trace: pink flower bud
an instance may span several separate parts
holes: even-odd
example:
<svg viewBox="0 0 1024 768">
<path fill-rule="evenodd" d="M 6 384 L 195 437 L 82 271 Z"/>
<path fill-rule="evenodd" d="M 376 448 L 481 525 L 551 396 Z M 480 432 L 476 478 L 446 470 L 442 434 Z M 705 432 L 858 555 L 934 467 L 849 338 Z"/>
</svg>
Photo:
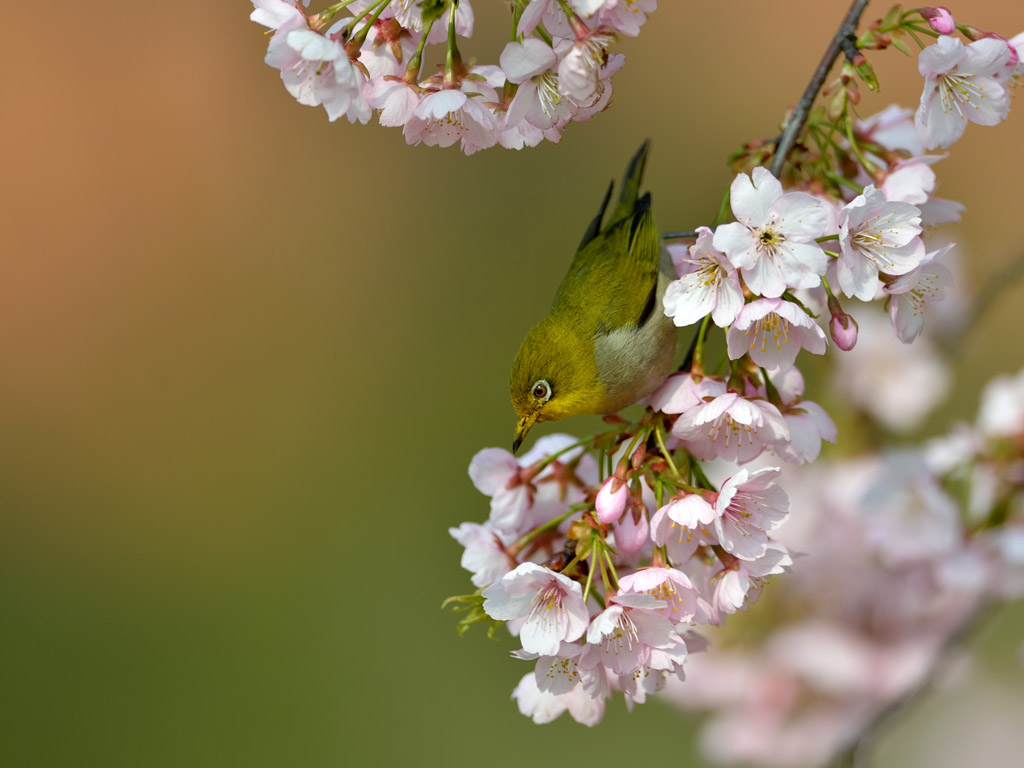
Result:
<svg viewBox="0 0 1024 768">
<path fill-rule="evenodd" d="M 853 317 L 848 314 L 843 313 L 841 314 L 833 314 L 830 323 L 830 332 L 833 339 L 837 346 L 844 351 L 849 351 L 853 349 L 856 344 L 858 336 L 858 325 Z"/>
<path fill-rule="evenodd" d="M 628 514 L 624 516 L 620 522 L 615 525 L 615 543 L 617 550 L 626 555 L 634 554 L 650 542 L 649 530 L 649 523 L 645 514 L 639 509 L 635 509 Z"/>
<path fill-rule="evenodd" d="M 629 493 L 625 482 L 617 476 L 612 476 L 607 479 L 598 492 L 595 504 L 598 520 L 605 525 L 617 520 L 622 514 L 625 508 Z"/>
<path fill-rule="evenodd" d="M 948 35 L 953 34 L 956 30 L 956 24 L 951 13 L 947 7 L 940 6 L 938 7 L 925 7 L 920 9 L 921 14 L 929 23 L 933 30 L 942 35 Z"/>
</svg>

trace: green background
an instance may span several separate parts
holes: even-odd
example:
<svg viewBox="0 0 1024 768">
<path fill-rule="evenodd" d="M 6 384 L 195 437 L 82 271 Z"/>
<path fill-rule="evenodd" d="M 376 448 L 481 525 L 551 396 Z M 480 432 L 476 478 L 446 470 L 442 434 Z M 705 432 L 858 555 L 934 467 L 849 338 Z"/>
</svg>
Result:
<svg viewBox="0 0 1024 768">
<path fill-rule="evenodd" d="M 6 766 L 318 766 L 439 762 L 453 766 L 621 764 L 644 758 L 696 766 L 693 721 L 656 702 L 627 715 L 617 699 L 600 728 L 589 731 L 567 720 L 539 728 L 518 714 L 508 694 L 529 665 L 507 657 L 512 641 L 457 636 L 440 600 L 471 589 L 447 527 L 487 517 L 487 504 L 465 475 L 469 459 L 480 447 L 510 444 L 513 424 L 506 377 L 521 336 L 542 315 L 606 184 L 646 136 L 654 141 L 647 180 L 662 228 L 689 228 L 709 221 L 731 176 L 724 159 L 740 142 L 774 136 L 786 106 L 796 101 L 846 6 L 840 2 L 692 3 L 666 0 L 639 37 L 618 46 L 628 56 L 609 112 L 567 129 L 563 142 L 517 153 L 496 148 L 467 159 L 455 150 L 406 146 L 399 130 L 327 122 L 324 112 L 296 105 L 263 61 L 266 40 L 245 2 L 18 4 L 5 10 L 3 172 L 0 178 L 0 523 L 0 741 Z M 1014 658 L 1024 624 L 1020 610 L 1003 615 L 983 634 L 975 682 L 938 693 L 883 742 L 878 765 L 1018 765 L 1024 675 Z M 1024 250 L 1020 221 L 1024 117 L 1019 99 L 1008 122 L 992 130 L 973 127 L 939 167 L 942 195 L 967 204 L 965 222 L 950 233 L 962 245 L 968 289 Z M 1024 364 L 1019 332 L 1024 286 L 1015 286 L 965 340 L 954 395 L 928 426 L 935 433 L 973 414 L 980 383 Z M 896 101 L 915 106 L 922 85 L 913 60 L 891 51 L 874 57 L 886 94 L 864 96 L 863 115 Z M 477 0 L 478 33 L 462 52 L 494 64 L 507 31 L 504 7 Z M 974 0 L 964 21 L 1011 36 L 1024 28 L 1016 3 Z M 584 420 L 558 427 L 580 432 Z"/>
</svg>

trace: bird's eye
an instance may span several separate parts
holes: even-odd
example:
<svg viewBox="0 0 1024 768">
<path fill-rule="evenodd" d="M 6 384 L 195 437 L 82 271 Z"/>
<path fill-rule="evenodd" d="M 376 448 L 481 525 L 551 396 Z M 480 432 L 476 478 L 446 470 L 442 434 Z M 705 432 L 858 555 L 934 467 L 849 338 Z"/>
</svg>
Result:
<svg viewBox="0 0 1024 768">
<path fill-rule="evenodd" d="M 545 380 L 539 380 L 532 386 L 532 396 L 538 401 L 545 404 L 550 398 L 552 393 L 549 383 Z"/>
</svg>

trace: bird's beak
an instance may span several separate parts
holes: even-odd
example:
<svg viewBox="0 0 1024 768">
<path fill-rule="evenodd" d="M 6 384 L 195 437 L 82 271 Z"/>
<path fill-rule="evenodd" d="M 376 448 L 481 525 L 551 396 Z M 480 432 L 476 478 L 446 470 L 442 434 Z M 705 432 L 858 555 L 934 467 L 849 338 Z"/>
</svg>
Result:
<svg viewBox="0 0 1024 768">
<path fill-rule="evenodd" d="M 513 455 L 517 452 L 523 441 L 537 419 L 537 413 L 533 412 L 521 418 L 517 424 L 512 449 Z"/>
</svg>

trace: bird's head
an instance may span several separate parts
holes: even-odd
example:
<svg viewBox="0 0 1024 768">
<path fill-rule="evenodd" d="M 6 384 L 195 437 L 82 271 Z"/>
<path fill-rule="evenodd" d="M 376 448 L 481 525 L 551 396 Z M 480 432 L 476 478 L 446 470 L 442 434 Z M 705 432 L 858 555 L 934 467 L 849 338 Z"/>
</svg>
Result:
<svg viewBox="0 0 1024 768">
<path fill-rule="evenodd" d="M 599 380 L 593 354 L 593 343 L 591 339 L 583 339 L 567 327 L 549 320 L 532 329 L 523 341 L 512 368 L 510 379 L 511 398 L 518 417 L 512 452 L 516 452 L 533 425 L 537 422 L 555 420 L 586 413 L 600 413 L 605 397 L 605 389 Z"/>
</svg>

